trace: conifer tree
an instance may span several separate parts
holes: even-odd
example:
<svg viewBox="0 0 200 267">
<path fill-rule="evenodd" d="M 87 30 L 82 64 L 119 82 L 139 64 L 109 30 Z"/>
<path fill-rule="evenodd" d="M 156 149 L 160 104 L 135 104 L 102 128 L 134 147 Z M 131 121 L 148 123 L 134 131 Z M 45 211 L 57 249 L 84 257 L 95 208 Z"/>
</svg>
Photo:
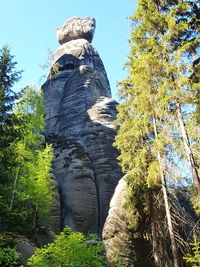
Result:
<svg viewBox="0 0 200 267">
<path fill-rule="evenodd" d="M 17 93 L 15 93 L 12 89 L 13 85 L 21 78 L 21 75 L 22 71 L 17 71 L 16 68 L 17 63 L 18 62 L 14 61 L 14 57 L 10 52 L 10 47 L 6 44 L 0 51 L 0 118 L 1 126 L 6 123 L 8 119 L 11 115 L 12 113 L 12 109 L 14 101 L 17 99 Z"/>
<path fill-rule="evenodd" d="M 167 27 L 166 31 L 163 35 L 163 45 L 165 49 L 163 52 L 163 58 L 166 62 L 168 77 L 169 87 L 172 92 L 171 102 L 174 106 L 182 137 L 185 150 L 185 154 L 190 166 L 193 183 L 198 198 L 200 203 L 200 182 L 199 167 L 191 146 L 191 141 L 196 141 L 191 139 L 186 124 L 186 120 L 184 117 L 184 105 L 189 109 L 189 105 L 193 105 L 195 109 L 197 109 L 198 93 L 198 88 L 195 90 L 191 83 L 189 76 L 190 74 L 195 72 L 195 63 L 198 59 L 198 51 L 200 47 L 200 39 L 198 26 L 199 22 L 196 16 L 199 12 L 200 6 L 197 1 L 191 1 L 183 0 L 181 1 L 167 1 L 159 6 L 157 6 L 160 13 L 164 10 L 168 9 L 166 16 Z"/>
<path fill-rule="evenodd" d="M 199 176 L 197 162 L 192 150 L 191 142 L 198 144 L 197 133 L 190 137 L 187 125 L 196 111 L 198 99 L 196 89 L 193 89 L 190 76 L 193 72 L 192 64 L 199 45 L 199 40 L 196 34 L 198 31 L 193 9 L 199 5 L 194 1 L 177 1 L 169 0 L 163 1 L 139 0 L 137 12 L 131 17 L 133 30 L 131 34 L 129 61 L 127 65 L 129 72 L 128 78 L 120 83 L 121 88 L 119 93 L 124 102 L 118 106 L 119 112 L 117 122 L 120 126 L 115 145 L 121 151 L 120 159 L 123 170 L 127 173 L 129 187 L 131 188 L 134 207 L 138 207 L 138 203 L 143 203 L 143 210 L 151 217 L 151 228 L 154 260 L 157 267 L 164 265 L 161 253 L 163 249 L 158 238 L 158 231 L 155 227 L 156 214 L 150 214 L 152 210 L 152 202 L 161 187 L 164 200 L 169 235 L 173 257 L 173 266 L 180 266 L 179 245 L 176 235 L 177 235 L 171 212 L 170 205 L 169 187 L 177 177 L 171 168 L 175 168 L 177 158 L 188 160 L 191 168 L 191 176 L 198 195 L 199 191 Z"/>
<path fill-rule="evenodd" d="M 13 85 L 21 78 L 21 71 L 17 71 L 16 68 L 17 63 L 14 59 L 14 55 L 11 55 L 9 46 L 5 45 L 0 51 L 0 145 L 1 151 L 0 156 L 3 161 L 3 150 L 7 148 L 14 138 L 16 138 L 19 134 L 14 126 L 17 122 L 17 118 L 13 113 L 13 105 L 18 96 L 19 95 L 12 90 Z"/>
<path fill-rule="evenodd" d="M 1 214 L 3 210 L 8 208 L 7 204 L 4 200 L 9 196 L 10 192 L 10 188 L 9 186 L 13 184 L 14 175 L 12 169 L 16 167 L 15 158 L 11 144 L 18 138 L 22 136 L 21 128 L 19 127 L 21 122 L 19 118 L 16 117 L 13 111 L 13 106 L 19 95 L 12 90 L 13 85 L 20 79 L 21 75 L 21 71 L 16 70 L 17 63 L 14 59 L 14 55 L 11 55 L 9 46 L 5 45 L 0 51 L 0 170 L 1 168 L 0 177 L 0 206 Z"/>
</svg>

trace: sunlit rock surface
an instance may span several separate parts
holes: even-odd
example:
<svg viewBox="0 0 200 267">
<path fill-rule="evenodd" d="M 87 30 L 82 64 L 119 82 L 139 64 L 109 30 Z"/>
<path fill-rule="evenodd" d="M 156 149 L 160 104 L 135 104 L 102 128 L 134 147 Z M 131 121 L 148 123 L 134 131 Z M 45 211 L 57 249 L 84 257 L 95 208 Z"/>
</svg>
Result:
<svg viewBox="0 0 200 267">
<path fill-rule="evenodd" d="M 119 180 L 122 176 L 121 171 L 116 159 L 118 152 L 112 145 L 115 135 L 115 128 L 113 124 L 116 114 L 116 101 L 112 100 L 109 82 L 106 73 L 103 63 L 97 52 L 91 43 L 95 27 L 95 20 L 91 18 L 82 19 L 76 17 L 66 21 L 64 25 L 58 32 L 58 40 L 62 44 L 57 50 L 54 55 L 53 63 L 47 80 L 42 87 L 45 95 L 45 104 L 46 120 L 45 135 L 48 142 L 53 144 L 54 148 L 55 158 L 53 165 L 54 175 L 57 181 L 61 204 L 61 227 L 67 225 L 78 231 L 87 232 L 92 232 L 101 234 L 104 223 L 108 213 L 110 199 Z"/>
<path fill-rule="evenodd" d="M 57 29 L 57 37 L 58 41 L 61 45 L 69 41 L 83 38 L 89 41 L 90 42 L 92 42 L 93 37 L 95 29 L 96 23 L 95 24 L 95 19 L 90 17 L 84 18 L 76 17 L 72 17 L 70 18 L 64 22 L 63 26 Z"/>
</svg>

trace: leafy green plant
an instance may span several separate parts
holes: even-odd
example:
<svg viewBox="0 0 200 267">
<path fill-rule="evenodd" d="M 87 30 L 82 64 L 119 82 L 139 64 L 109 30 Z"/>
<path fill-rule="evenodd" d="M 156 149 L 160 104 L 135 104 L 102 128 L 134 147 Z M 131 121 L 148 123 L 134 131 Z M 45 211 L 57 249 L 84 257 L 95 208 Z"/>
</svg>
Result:
<svg viewBox="0 0 200 267">
<path fill-rule="evenodd" d="M 192 265 L 190 266 L 195 267 L 199 267 L 200 265 L 200 240 L 197 239 L 197 237 L 194 237 L 194 241 L 195 242 L 191 243 L 192 250 L 192 254 L 187 254 L 184 258 L 187 263 L 191 263 Z"/>
<path fill-rule="evenodd" d="M 198 196 L 197 197 L 194 193 L 191 198 L 191 202 L 196 213 L 196 214 L 200 214 L 200 204 Z"/>
<path fill-rule="evenodd" d="M 56 267 L 60 266 L 65 267 L 74 267 L 78 266 L 85 267 L 99 267 L 103 266 L 104 258 L 101 254 L 102 252 L 102 244 L 95 235 L 90 235 L 86 236 L 81 233 L 77 232 L 73 232 L 69 227 L 66 227 L 57 237 L 54 243 L 48 245 L 43 248 L 37 249 L 34 255 L 30 258 L 28 262 L 28 266 L 39 267 Z"/>
<path fill-rule="evenodd" d="M 4 248 L 0 248 L 0 266 L 5 267 L 15 267 L 20 265 L 20 257 L 15 248 L 6 247 Z"/>
</svg>

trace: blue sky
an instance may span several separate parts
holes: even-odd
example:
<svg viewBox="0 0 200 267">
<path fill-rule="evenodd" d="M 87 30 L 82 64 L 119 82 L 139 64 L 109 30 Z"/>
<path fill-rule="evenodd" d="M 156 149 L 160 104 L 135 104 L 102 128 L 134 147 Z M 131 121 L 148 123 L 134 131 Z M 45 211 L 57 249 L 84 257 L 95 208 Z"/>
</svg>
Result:
<svg viewBox="0 0 200 267">
<path fill-rule="evenodd" d="M 16 56 L 18 64 L 18 68 L 24 70 L 21 81 L 15 86 L 16 91 L 30 84 L 35 84 L 38 88 L 41 84 L 41 78 L 45 71 L 41 69 L 40 65 L 46 61 L 48 54 L 48 48 L 54 52 L 59 45 L 56 39 L 56 29 L 63 24 L 66 19 L 72 16 L 80 16 L 84 17 L 88 16 L 95 17 L 97 26 L 93 41 L 93 45 L 99 53 L 104 63 L 111 86 L 113 97 L 116 98 L 116 91 L 117 93 L 116 83 L 126 77 L 126 71 L 123 71 L 123 67 L 126 61 L 129 52 L 128 41 L 130 33 L 130 22 L 127 17 L 132 15 L 136 8 L 136 0 L 106 0 L 23 0 L 7 0 L 1 2 L 0 31 L 0 47 L 7 43 L 11 45 L 11 53 Z"/>
</svg>

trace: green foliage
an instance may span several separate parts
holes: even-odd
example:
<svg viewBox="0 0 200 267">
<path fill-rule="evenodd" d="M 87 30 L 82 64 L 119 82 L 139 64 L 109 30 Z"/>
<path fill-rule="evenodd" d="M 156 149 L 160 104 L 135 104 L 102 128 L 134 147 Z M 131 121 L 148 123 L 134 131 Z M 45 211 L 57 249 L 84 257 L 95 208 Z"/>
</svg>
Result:
<svg viewBox="0 0 200 267">
<path fill-rule="evenodd" d="M 0 266 L 3 267 L 16 267 L 20 266 L 20 257 L 15 248 L 6 247 L 4 248 L 0 248 Z"/>
<path fill-rule="evenodd" d="M 58 63 L 56 63 L 52 66 L 51 70 L 51 74 L 52 76 L 58 74 L 60 71 L 60 67 L 62 66 Z"/>
<path fill-rule="evenodd" d="M 7 119 L 11 116 L 10 111 L 12 110 L 13 104 L 17 97 L 17 95 L 13 90 L 12 92 L 12 87 L 21 77 L 21 71 L 17 71 L 16 68 L 17 62 L 14 61 L 14 56 L 10 54 L 10 47 L 6 44 L 0 51 L 0 112 L 1 110 L 0 117 L 0 124 L 2 128 L 3 124 L 8 123 Z"/>
<path fill-rule="evenodd" d="M 15 193 L 16 197 L 16 200 L 22 203 L 30 203 L 36 211 L 42 214 L 48 214 L 52 199 L 51 186 L 51 179 L 49 174 L 51 170 L 51 164 L 53 157 L 52 147 L 48 144 L 44 147 L 43 143 L 45 138 L 40 133 L 44 126 L 43 112 L 43 96 L 41 92 L 36 90 L 34 87 L 26 87 L 22 93 L 22 97 L 18 103 L 16 109 L 17 116 L 22 117 L 25 123 L 24 130 L 24 138 L 14 144 L 14 150 L 16 153 L 16 158 L 18 161 L 16 173 L 19 177 Z"/>
<path fill-rule="evenodd" d="M 0 154 L 0 166 L 1 170 L 0 177 L 0 189 L 5 183 L 9 182 L 10 178 L 10 169 L 14 164 L 12 160 L 13 156 L 12 150 L 9 145 L 17 138 L 21 135 L 20 129 L 16 125 L 20 126 L 21 121 L 17 118 L 13 112 L 13 107 L 14 101 L 18 98 L 18 94 L 12 91 L 12 86 L 20 79 L 21 75 L 21 71 L 17 71 L 16 68 L 17 62 L 14 61 L 14 56 L 11 55 L 9 46 L 4 46 L 0 51 L 0 149 L 1 147 Z"/>
<path fill-rule="evenodd" d="M 191 198 L 191 202 L 194 209 L 197 215 L 198 214 L 199 216 L 200 212 L 200 204 L 198 196 L 195 196 L 197 195 L 193 193 L 192 197 Z"/>
<path fill-rule="evenodd" d="M 43 248 L 37 250 L 34 255 L 30 258 L 28 262 L 28 266 L 41 267 L 56 267 L 60 266 L 67 267 L 74 267 L 78 266 L 85 267 L 99 267 L 103 266 L 104 258 L 100 255 L 102 252 L 102 245 L 100 241 L 93 235 L 84 236 L 82 233 L 74 233 L 71 229 L 67 227 L 58 235 L 54 243 L 48 245 Z"/>
<path fill-rule="evenodd" d="M 21 96 L 15 107 L 15 116 L 21 120 L 21 125 L 15 125 L 16 128 L 19 128 L 23 135 L 18 137 L 10 144 L 9 148 L 12 152 L 12 156 L 9 160 L 8 168 L 9 180 L 5 180 L 5 184 L 1 187 L 0 192 L 2 197 L 0 200 L 2 221 L 1 219 L 2 226 L 1 228 L 5 230 L 11 227 L 13 231 L 24 233 L 24 228 L 31 230 L 32 227 L 35 227 L 36 218 L 38 214 L 48 216 L 51 202 L 52 200 L 52 190 L 50 173 L 51 171 L 51 164 L 53 157 L 52 147 L 48 144 L 44 145 L 44 137 L 40 133 L 44 126 L 43 96 L 41 92 L 36 90 L 36 88 L 29 86 L 24 89 L 21 93 Z M 12 222 L 15 222 L 14 226 Z"/>
<path fill-rule="evenodd" d="M 149 188 L 159 188 L 160 184 L 160 164 L 157 157 L 158 151 L 163 159 L 163 169 L 169 182 L 174 183 L 185 178 L 180 169 L 185 163 L 186 157 L 186 153 L 183 145 L 182 136 L 177 118 L 177 103 L 180 104 L 185 125 L 194 151 L 199 149 L 199 125 L 195 124 L 195 113 L 198 109 L 198 93 L 192 86 L 190 75 L 193 71 L 193 61 L 197 54 L 199 47 L 199 37 L 194 8 L 199 8 L 199 5 L 194 1 L 161 1 L 139 0 L 136 12 L 131 18 L 133 25 L 130 41 L 131 46 L 129 60 L 127 67 L 129 72 L 128 78 L 118 84 L 120 85 L 119 95 L 124 102 L 118 106 L 118 114 L 116 124 L 120 126 L 116 139 L 115 146 L 120 150 L 121 154 L 119 158 L 123 171 L 128 174 L 128 178 L 129 185 L 133 190 L 133 195 L 139 187 L 145 192 Z M 199 162 L 199 154 L 195 153 L 195 161 Z M 191 120 L 196 127 L 189 127 Z M 157 129 L 157 134 L 155 137 L 155 125 Z M 190 174 L 188 178 L 191 180 Z"/>
<path fill-rule="evenodd" d="M 192 79 L 196 73 L 197 60 L 200 43 L 198 24 L 196 17 L 196 13 L 199 8 L 197 1 L 181 0 L 182 1 L 170 0 L 164 1 L 138 0 L 138 7 L 135 13 L 131 18 L 132 24 L 132 30 L 130 38 L 130 53 L 127 65 L 128 71 L 128 78 L 119 83 L 119 96 L 123 101 L 118 107 L 118 113 L 116 124 L 119 128 L 114 145 L 120 150 L 119 160 L 123 170 L 127 175 L 127 181 L 130 191 L 127 207 L 134 210 L 133 224 L 136 231 L 148 220 L 157 224 L 156 234 L 160 244 L 164 244 L 163 236 L 167 239 L 165 226 L 161 214 L 163 214 L 163 206 L 156 199 L 164 197 L 160 193 L 163 177 L 168 190 L 179 187 L 182 183 L 192 184 L 193 171 L 188 174 L 188 146 L 194 157 L 197 169 L 200 162 L 199 152 L 199 125 L 198 121 L 199 107 L 199 89 L 194 84 L 196 77 Z M 158 253 L 163 261 L 165 255 L 161 252 L 169 250 L 158 245 L 159 249 Z M 181 121 L 186 133 L 184 137 L 177 111 L 182 115 Z M 163 266 L 170 263 L 162 261 Z M 187 141 L 187 149 L 184 147 Z M 181 230 L 177 228 L 177 233 Z"/>
<path fill-rule="evenodd" d="M 184 259 L 186 262 L 192 264 L 189 266 L 194 267 L 198 267 L 200 264 L 200 241 L 196 238 L 198 237 L 194 237 L 194 241 L 195 242 L 191 243 L 192 250 L 192 254 L 187 254 L 185 258 L 184 256 Z"/>
<path fill-rule="evenodd" d="M 0 51 L 0 149 L 0 170 L 1 168 L 0 177 L 0 229 L 3 230 L 3 225 L 6 225 L 8 216 L 7 217 L 9 206 L 8 201 L 8 197 L 11 191 L 11 185 L 13 184 L 14 176 L 14 169 L 16 168 L 15 155 L 12 147 L 12 143 L 16 140 L 21 138 L 23 134 L 20 126 L 22 122 L 13 112 L 13 108 L 14 102 L 18 99 L 18 95 L 12 90 L 12 86 L 20 79 L 21 75 L 21 71 L 17 71 L 16 68 L 17 62 L 14 61 L 14 56 L 10 54 L 10 48 L 6 44 Z"/>
</svg>

